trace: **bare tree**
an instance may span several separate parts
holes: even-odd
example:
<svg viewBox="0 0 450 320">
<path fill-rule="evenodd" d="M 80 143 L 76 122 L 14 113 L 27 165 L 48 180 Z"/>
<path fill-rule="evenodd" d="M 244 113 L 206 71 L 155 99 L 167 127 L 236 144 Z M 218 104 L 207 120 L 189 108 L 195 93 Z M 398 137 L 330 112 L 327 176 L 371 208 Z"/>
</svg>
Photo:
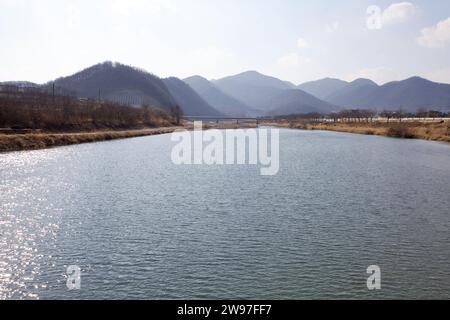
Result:
<svg viewBox="0 0 450 320">
<path fill-rule="evenodd" d="M 385 110 L 380 113 L 380 116 L 387 119 L 387 123 L 389 123 L 391 118 L 392 118 L 396 115 L 395 114 L 394 112 Z"/>
<path fill-rule="evenodd" d="M 104 100 L 100 102 L 95 100 L 79 99 L 72 96 L 66 96 L 58 94 L 52 90 L 19 88 L 7 88 L 0 86 L 0 127 L 41 129 L 50 130 L 61 130 L 74 129 L 78 130 L 100 128 L 129 128 L 149 126 L 156 126 L 170 123 L 170 116 L 162 110 L 156 110 L 149 107 L 140 109 L 109 101 Z"/>
<path fill-rule="evenodd" d="M 178 105 L 176 105 L 171 107 L 171 114 L 172 118 L 176 125 L 180 125 L 182 116 L 183 116 L 183 112 L 180 106 Z"/>
</svg>

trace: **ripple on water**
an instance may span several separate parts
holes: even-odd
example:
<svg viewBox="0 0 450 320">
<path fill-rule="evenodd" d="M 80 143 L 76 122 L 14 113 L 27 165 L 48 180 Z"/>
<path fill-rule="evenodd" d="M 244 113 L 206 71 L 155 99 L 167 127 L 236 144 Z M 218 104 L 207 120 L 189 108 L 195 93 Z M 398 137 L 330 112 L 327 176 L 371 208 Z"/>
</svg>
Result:
<svg viewBox="0 0 450 320">
<path fill-rule="evenodd" d="M 281 130 L 280 173 L 273 177 L 261 177 L 257 168 L 249 166 L 172 166 L 170 136 L 166 135 L 75 146 L 39 151 L 0 154 L 0 299 L 147 298 L 227 298 L 274 299 L 334 298 L 339 299 L 366 298 L 450 298 L 450 277 L 449 262 L 450 146 L 442 144 L 333 133 Z M 381 292 L 369 292 L 366 287 L 366 268 L 373 264 L 381 265 L 383 286 Z M 82 267 L 82 290 L 69 292 L 65 286 L 65 270 L 69 264 Z"/>
</svg>

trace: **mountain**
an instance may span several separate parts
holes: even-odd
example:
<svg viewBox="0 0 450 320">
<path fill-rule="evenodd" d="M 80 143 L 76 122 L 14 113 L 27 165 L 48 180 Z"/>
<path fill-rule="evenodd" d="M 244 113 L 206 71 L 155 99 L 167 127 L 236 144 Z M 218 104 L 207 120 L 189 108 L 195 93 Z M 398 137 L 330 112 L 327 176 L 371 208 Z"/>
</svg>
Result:
<svg viewBox="0 0 450 320">
<path fill-rule="evenodd" d="M 359 108 L 381 110 L 397 110 L 401 109 L 410 112 L 415 112 L 419 109 L 431 109 L 445 111 L 450 111 L 450 84 L 443 84 L 437 83 L 418 77 L 414 77 L 401 81 L 390 82 L 380 86 L 369 80 L 363 79 L 356 80 L 327 98 L 328 102 L 342 106 L 346 108 Z"/>
<path fill-rule="evenodd" d="M 226 83 L 231 83 L 250 84 L 261 87 L 271 87 L 281 89 L 291 89 L 296 87 L 292 83 L 278 79 L 274 77 L 264 75 L 256 71 L 249 71 L 238 74 L 224 78 L 214 81 L 222 85 Z"/>
<path fill-rule="evenodd" d="M 148 104 L 152 106 L 167 109 L 175 105 L 175 101 L 165 84 L 160 78 L 145 71 L 118 63 L 107 62 L 98 64 L 79 72 L 71 76 L 57 79 L 54 83 L 57 86 L 76 93 L 78 97 L 97 99 L 99 96 L 104 99 L 137 106 L 144 104 Z"/>
<path fill-rule="evenodd" d="M 180 105 L 186 116 L 255 116 L 278 113 L 287 113 L 330 112 L 339 109 L 347 109 L 402 110 L 406 112 L 415 112 L 419 109 L 437 110 L 446 112 L 450 111 L 450 84 L 441 84 L 418 77 L 414 77 L 401 81 L 390 82 L 380 86 L 368 79 L 358 79 L 348 83 L 342 80 L 329 78 L 305 83 L 297 87 L 291 83 L 253 71 L 249 71 L 217 80 L 210 81 L 198 76 L 188 78 L 183 81 L 176 78 L 168 78 L 164 80 L 143 70 L 117 63 L 105 62 L 88 68 L 70 76 L 41 85 L 25 81 L 2 82 L 3 85 L 14 85 L 22 87 L 37 87 L 52 90 L 53 83 L 58 93 L 74 95 L 83 98 L 110 100 L 135 106 L 146 104 L 168 110 L 176 104 Z"/>
<path fill-rule="evenodd" d="M 32 82 L 26 81 L 8 81 L 4 82 L 0 82 L 0 85 L 14 86 L 22 88 L 36 88 L 40 87 L 40 85 Z"/>
<path fill-rule="evenodd" d="M 278 95 L 267 101 L 267 108 L 271 108 L 268 114 L 271 115 L 284 115 L 303 114 L 315 112 L 327 114 L 335 111 L 339 108 L 331 104 L 321 100 L 310 94 L 298 89 L 290 89 L 283 91 Z"/>
<path fill-rule="evenodd" d="M 437 83 L 418 77 L 413 77 L 406 80 L 388 83 L 382 86 L 368 98 L 369 102 L 367 105 L 373 105 L 379 109 L 385 108 L 394 110 L 399 109 L 414 112 L 421 108 L 446 111 L 450 111 L 450 84 L 443 84 Z"/>
<path fill-rule="evenodd" d="M 332 94 L 343 88 L 348 85 L 348 82 L 342 80 L 330 78 L 326 78 L 320 80 L 308 82 L 302 84 L 298 86 L 298 88 L 318 98 L 323 100 L 327 98 Z"/>
<path fill-rule="evenodd" d="M 241 117 L 253 116 L 258 113 L 256 110 L 250 107 L 229 95 L 220 90 L 217 86 L 208 80 L 202 77 L 198 76 L 193 76 L 182 80 L 186 83 L 195 91 L 210 105 L 223 114 L 228 116 Z"/>
<path fill-rule="evenodd" d="M 177 104 L 181 107 L 185 115 L 194 116 L 221 116 L 222 114 L 217 110 L 210 105 L 186 83 L 179 79 L 174 77 L 172 77 L 163 80 L 169 90 L 170 93 L 175 100 Z"/>
<path fill-rule="evenodd" d="M 273 97 L 279 94 L 284 90 L 290 89 L 294 89 L 295 87 L 292 83 L 280 80 L 276 78 L 267 76 L 254 71 L 249 71 L 240 74 L 213 81 L 213 82 L 220 90 L 251 107 L 257 109 L 267 111 L 267 101 Z"/>
<path fill-rule="evenodd" d="M 343 108 L 362 108 L 367 102 L 367 98 L 373 94 L 378 89 L 378 85 L 374 82 L 368 79 L 356 79 L 330 95 L 324 99 L 328 102 L 337 105 L 343 106 Z"/>
</svg>

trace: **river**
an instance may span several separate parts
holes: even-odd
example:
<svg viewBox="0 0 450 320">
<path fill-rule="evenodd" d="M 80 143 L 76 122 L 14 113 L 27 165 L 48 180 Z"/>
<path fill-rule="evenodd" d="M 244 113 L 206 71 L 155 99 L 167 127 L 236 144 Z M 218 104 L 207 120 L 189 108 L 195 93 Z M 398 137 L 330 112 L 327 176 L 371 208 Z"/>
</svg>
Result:
<svg viewBox="0 0 450 320">
<path fill-rule="evenodd" d="M 53 149 L 0 154 L 0 299 L 352 299 L 415 299 L 450 298 L 450 144 L 328 132 L 281 129 L 280 134 L 280 170 L 276 176 L 260 176 L 258 167 L 249 165 L 199 166 L 173 165 L 170 157 L 173 144 L 169 135 L 164 135 L 62 147 Z M 81 267 L 81 286 L 79 290 L 67 290 L 66 269 L 70 264 Z M 381 268 L 381 290 L 367 290 L 367 268 L 372 264 Z"/>
</svg>

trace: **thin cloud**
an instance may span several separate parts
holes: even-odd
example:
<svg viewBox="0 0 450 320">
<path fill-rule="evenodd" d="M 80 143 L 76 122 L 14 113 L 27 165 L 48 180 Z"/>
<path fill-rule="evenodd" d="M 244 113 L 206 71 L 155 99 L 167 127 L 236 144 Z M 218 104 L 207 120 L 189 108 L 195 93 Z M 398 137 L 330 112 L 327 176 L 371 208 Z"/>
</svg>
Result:
<svg viewBox="0 0 450 320">
<path fill-rule="evenodd" d="M 445 19 L 447 20 L 440 21 L 437 25 L 425 28 L 421 31 L 421 36 L 418 37 L 417 42 L 422 46 L 432 48 L 442 48 L 450 43 L 450 18 Z"/>
<path fill-rule="evenodd" d="M 382 25 L 387 26 L 406 22 L 416 15 L 419 9 L 413 4 L 409 2 L 402 2 L 400 3 L 396 3 L 391 5 L 383 11 L 381 19 L 382 19 Z"/>
<path fill-rule="evenodd" d="M 395 3 L 391 5 L 382 11 L 380 7 L 373 5 L 367 8 L 367 13 L 368 15 L 366 23 L 368 29 L 373 30 L 379 30 L 385 27 L 398 24 L 404 23 L 408 21 L 416 15 L 419 11 L 418 7 L 410 2 L 401 2 L 399 3 Z"/>
</svg>

